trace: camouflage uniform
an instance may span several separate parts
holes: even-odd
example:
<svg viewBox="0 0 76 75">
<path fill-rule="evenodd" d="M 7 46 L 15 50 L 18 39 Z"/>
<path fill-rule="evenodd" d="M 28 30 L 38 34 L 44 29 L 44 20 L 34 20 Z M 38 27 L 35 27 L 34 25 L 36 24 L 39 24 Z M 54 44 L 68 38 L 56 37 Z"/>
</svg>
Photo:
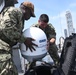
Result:
<svg viewBox="0 0 76 75">
<path fill-rule="evenodd" d="M 58 49 L 55 43 L 54 44 L 50 44 L 49 49 L 48 51 L 50 55 L 54 61 L 55 62 L 57 62 L 59 60 L 59 56 L 57 52 L 58 50 Z M 50 22 L 45 29 L 42 31 L 44 31 L 46 35 L 48 40 L 52 38 L 55 38 L 56 40 L 56 33 L 54 28 Z M 35 25 L 31 25 L 37 27 L 41 29 L 38 24 L 33 24 Z"/>
<path fill-rule="evenodd" d="M 24 42 L 25 40 L 25 39 L 22 35 L 23 23 L 22 18 L 22 14 L 21 10 L 11 6 L 12 7 L 8 7 L 4 9 L 0 16 L 0 75 L 18 75 L 17 70 L 13 62 L 12 57 L 12 46 L 16 44 L 18 42 Z"/>
</svg>

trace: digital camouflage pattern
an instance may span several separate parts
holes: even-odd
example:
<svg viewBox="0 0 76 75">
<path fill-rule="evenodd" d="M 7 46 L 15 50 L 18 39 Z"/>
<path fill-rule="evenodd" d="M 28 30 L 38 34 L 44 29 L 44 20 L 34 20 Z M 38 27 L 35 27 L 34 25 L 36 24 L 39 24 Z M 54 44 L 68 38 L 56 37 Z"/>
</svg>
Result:
<svg viewBox="0 0 76 75">
<path fill-rule="evenodd" d="M 48 40 L 52 38 L 55 38 L 56 40 L 56 34 L 55 29 L 51 23 L 48 23 L 47 27 L 42 31 L 44 31 L 46 35 Z M 57 54 L 58 49 L 56 45 L 57 44 L 52 44 L 49 46 L 49 50 L 48 51 L 50 55 L 56 64 L 57 61 L 58 63 L 59 57 L 58 52 Z M 40 28 L 38 22 L 37 24 L 33 24 L 32 26 Z"/>
<path fill-rule="evenodd" d="M 11 49 L 13 45 L 14 45 L 18 42 L 24 42 L 25 40 L 25 39 L 22 35 L 23 23 L 22 18 L 22 14 L 21 10 L 13 7 L 7 7 L 7 9 L 6 7 L 4 11 L 3 9 L 3 11 L 0 15 L 0 75 L 18 75 L 17 72 L 16 68 L 12 60 L 12 49 Z"/>
</svg>

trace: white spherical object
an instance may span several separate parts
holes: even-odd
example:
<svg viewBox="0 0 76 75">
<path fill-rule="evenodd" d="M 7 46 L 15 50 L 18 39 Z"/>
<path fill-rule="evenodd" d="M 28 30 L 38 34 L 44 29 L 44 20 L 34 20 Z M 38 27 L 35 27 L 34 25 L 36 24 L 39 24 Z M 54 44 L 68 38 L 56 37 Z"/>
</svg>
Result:
<svg viewBox="0 0 76 75">
<path fill-rule="evenodd" d="M 36 46 L 33 47 L 37 50 L 35 52 L 34 49 L 32 53 L 29 49 L 26 51 L 26 47 L 24 43 L 21 44 L 21 53 L 24 58 L 31 62 L 31 61 L 41 59 L 47 54 L 47 38 L 45 34 L 40 28 L 35 27 L 31 27 L 27 29 L 23 32 L 23 36 L 26 37 L 30 37 L 36 40 L 34 41 L 33 42 L 38 45 L 38 47 L 34 47 Z"/>
</svg>

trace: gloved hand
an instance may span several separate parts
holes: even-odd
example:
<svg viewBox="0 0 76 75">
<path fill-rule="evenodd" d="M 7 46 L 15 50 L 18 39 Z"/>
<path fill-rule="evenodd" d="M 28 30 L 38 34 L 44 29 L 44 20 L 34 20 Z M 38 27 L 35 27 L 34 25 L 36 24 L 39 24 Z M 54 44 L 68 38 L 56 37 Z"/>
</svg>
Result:
<svg viewBox="0 0 76 75">
<path fill-rule="evenodd" d="M 31 38 L 26 38 L 25 42 L 24 43 L 26 46 L 26 50 L 29 48 L 32 53 L 33 49 L 35 52 L 35 50 L 34 46 L 38 47 L 39 46 L 34 43 L 31 41 L 35 41 L 35 39 Z"/>
</svg>

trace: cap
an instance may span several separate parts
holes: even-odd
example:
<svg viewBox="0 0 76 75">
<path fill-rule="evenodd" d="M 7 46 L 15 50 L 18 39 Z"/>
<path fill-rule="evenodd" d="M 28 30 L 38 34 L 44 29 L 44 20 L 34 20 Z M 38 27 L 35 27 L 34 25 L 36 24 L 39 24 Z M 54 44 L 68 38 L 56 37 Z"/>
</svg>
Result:
<svg viewBox="0 0 76 75">
<path fill-rule="evenodd" d="M 35 17 L 34 10 L 34 5 L 30 2 L 23 2 L 23 5 L 29 8 L 30 8 L 32 15 L 30 16 Z"/>
</svg>

